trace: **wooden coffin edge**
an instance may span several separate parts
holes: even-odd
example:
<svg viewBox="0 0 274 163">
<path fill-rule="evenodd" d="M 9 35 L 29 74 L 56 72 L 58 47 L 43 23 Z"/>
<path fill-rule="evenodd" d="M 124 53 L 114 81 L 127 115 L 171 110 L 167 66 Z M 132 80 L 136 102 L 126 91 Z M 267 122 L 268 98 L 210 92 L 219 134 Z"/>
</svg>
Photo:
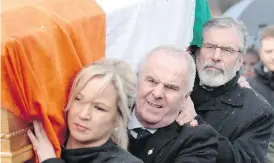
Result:
<svg viewBox="0 0 274 163">
<path fill-rule="evenodd" d="M 2 163 L 20 163 L 30 160 L 34 157 L 34 154 L 32 149 L 32 145 L 28 145 L 26 146 L 25 146 L 11 153 L 9 152 L 0 152 L 1 160 Z"/>
</svg>

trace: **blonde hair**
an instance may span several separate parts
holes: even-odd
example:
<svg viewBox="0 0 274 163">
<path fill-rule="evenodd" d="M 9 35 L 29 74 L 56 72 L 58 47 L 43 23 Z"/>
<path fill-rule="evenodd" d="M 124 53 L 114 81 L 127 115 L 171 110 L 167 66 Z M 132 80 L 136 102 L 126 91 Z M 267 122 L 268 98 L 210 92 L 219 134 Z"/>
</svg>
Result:
<svg viewBox="0 0 274 163">
<path fill-rule="evenodd" d="M 137 76 L 136 75 L 128 64 L 123 61 L 119 60 L 111 59 L 102 59 L 87 66 L 80 71 L 75 78 L 71 88 L 69 97 L 67 105 L 65 109 L 67 111 L 71 106 L 73 101 L 77 95 L 93 77 L 103 77 L 103 85 L 97 93 L 95 98 L 106 88 L 109 83 L 112 83 L 115 87 L 117 91 L 118 98 L 117 105 L 118 113 L 116 118 L 116 122 L 117 128 L 111 133 L 111 138 L 117 145 L 126 150 L 128 145 L 127 123 L 130 117 L 132 107 L 135 101 L 136 87 Z"/>
</svg>

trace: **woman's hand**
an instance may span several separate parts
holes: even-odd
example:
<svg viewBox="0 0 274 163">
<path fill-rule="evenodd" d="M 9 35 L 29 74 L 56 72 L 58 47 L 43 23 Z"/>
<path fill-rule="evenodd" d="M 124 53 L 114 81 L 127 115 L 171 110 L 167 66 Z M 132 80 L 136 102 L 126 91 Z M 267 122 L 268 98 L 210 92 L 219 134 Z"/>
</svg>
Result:
<svg viewBox="0 0 274 163">
<path fill-rule="evenodd" d="M 198 123 L 196 119 L 195 121 L 195 116 L 196 118 L 197 114 L 195 110 L 193 102 L 190 96 L 189 96 L 185 99 L 183 107 L 181 108 L 181 112 L 179 114 L 176 120 L 179 125 L 182 126 L 187 123 L 191 123 L 189 124 L 193 127 L 198 126 Z"/>
<path fill-rule="evenodd" d="M 238 80 L 237 83 L 241 86 L 239 87 L 246 88 L 251 88 L 251 87 L 245 77 L 241 76 Z"/>
<path fill-rule="evenodd" d="M 47 136 L 47 135 L 43 126 L 40 122 L 34 121 L 33 123 L 34 127 L 35 135 L 33 134 L 31 130 L 28 130 L 28 136 L 38 157 L 40 163 L 48 159 L 52 158 L 56 158 L 56 155 L 53 147 Z"/>
</svg>

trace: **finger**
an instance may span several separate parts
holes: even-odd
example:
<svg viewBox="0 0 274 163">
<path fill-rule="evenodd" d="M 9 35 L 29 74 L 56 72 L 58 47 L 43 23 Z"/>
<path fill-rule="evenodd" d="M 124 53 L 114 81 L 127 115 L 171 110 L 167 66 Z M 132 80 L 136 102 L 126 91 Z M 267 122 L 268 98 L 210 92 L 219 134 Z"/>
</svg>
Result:
<svg viewBox="0 0 274 163">
<path fill-rule="evenodd" d="M 194 120 L 190 122 L 190 125 L 193 127 L 198 126 L 198 124 L 197 120 Z"/>
<path fill-rule="evenodd" d="M 180 121 L 177 123 L 181 126 L 192 121 L 192 119 L 188 117 L 184 117 L 186 118 L 180 120 Z"/>
<path fill-rule="evenodd" d="M 177 122 L 181 122 L 182 123 L 186 117 L 187 117 L 191 114 L 189 114 L 188 110 L 185 110 L 181 112 L 180 113 L 177 117 L 176 120 Z"/>
<path fill-rule="evenodd" d="M 32 144 L 34 149 L 37 149 L 38 145 L 38 141 L 34 134 L 33 134 L 31 130 L 28 130 L 27 132 L 28 138 L 29 136 L 30 141 Z"/>
<path fill-rule="evenodd" d="M 246 78 L 242 76 L 238 79 L 238 83 L 240 83 L 247 80 L 246 79 Z"/>
<path fill-rule="evenodd" d="M 176 120 L 177 122 L 181 121 L 184 117 L 185 116 L 183 111 L 181 112 L 180 113 L 177 117 Z"/>
<path fill-rule="evenodd" d="M 46 132 L 42 123 L 40 122 L 38 122 L 41 134 L 43 137 L 47 136 Z"/>
<path fill-rule="evenodd" d="M 42 136 L 39 123 L 37 122 L 39 121 L 34 120 L 33 122 L 34 130 L 37 140 L 41 139 Z"/>
<path fill-rule="evenodd" d="M 51 143 L 49 139 L 45 130 L 45 128 L 44 128 L 42 123 L 39 123 L 41 134 L 41 138 L 43 138 L 47 143 Z"/>
</svg>

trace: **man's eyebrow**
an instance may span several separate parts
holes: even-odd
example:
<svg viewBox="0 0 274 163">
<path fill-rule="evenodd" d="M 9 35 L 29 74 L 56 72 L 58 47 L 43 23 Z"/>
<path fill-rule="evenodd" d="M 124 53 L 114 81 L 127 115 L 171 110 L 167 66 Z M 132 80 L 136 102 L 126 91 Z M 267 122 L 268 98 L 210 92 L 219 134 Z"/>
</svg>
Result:
<svg viewBox="0 0 274 163">
<path fill-rule="evenodd" d="M 148 75 L 147 76 L 146 74 L 145 79 L 151 79 L 155 81 L 156 82 L 160 82 L 160 81 L 152 76 Z"/>
<path fill-rule="evenodd" d="M 146 75 L 145 78 L 148 79 L 149 78 L 150 79 L 154 79 L 154 78 L 148 75 Z"/>
</svg>

